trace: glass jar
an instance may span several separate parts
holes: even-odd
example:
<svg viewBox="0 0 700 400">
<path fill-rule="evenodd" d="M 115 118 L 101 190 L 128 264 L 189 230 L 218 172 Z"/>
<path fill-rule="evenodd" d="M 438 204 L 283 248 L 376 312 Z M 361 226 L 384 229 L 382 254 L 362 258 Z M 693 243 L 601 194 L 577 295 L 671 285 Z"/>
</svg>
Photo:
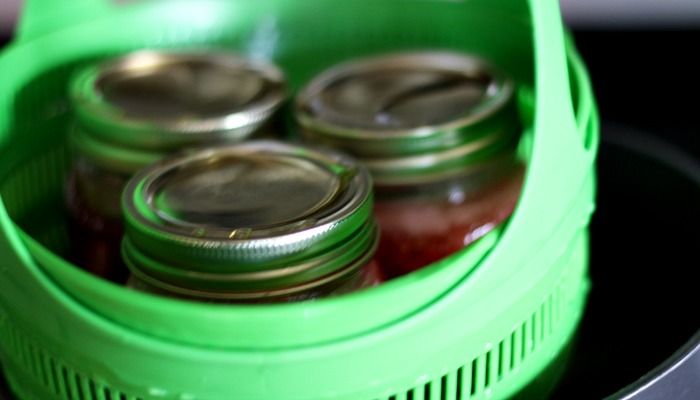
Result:
<svg viewBox="0 0 700 400">
<path fill-rule="evenodd" d="M 377 258 L 387 278 L 398 277 L 444 258 L 469 245 L 507 220 L 516 206 L 522 186 L 525 164 L 517 157 L 521 126 L 514 95 L 515 83 L 509 75 L 488 61 L 471 54 L 449 51 L 418 51 L 386 54 L 351 60 L 328 69 L 309 81 L 297 95 L 293 107 L 302 140 L 338 148 L 354 156 L 370 170 L 374 180 L 376 218 L 382 232 Z"/>
<path fill-rule="evenodd" d="M 291 302 L 329 297 L 376 285 L 382 280 L 373 257 L 378 241 L 378 230 L 372 214 L 373 192 L 369 172 L 348 155 L 315 146 L 307 146 L 272 140 L 256 140 L 171 155 L 137 173 L 127 184 L 122 202 L 126 230 L 122 247 L 123 257 L 132 274 L 127 285 L 135 289 L 178 298 L 209 302 L 244 303 L 270 303 Z"/>
<path fill-rule="evenodd" d="M 233 142 L 262 137 L 275 137 L 278 110 L 287 98 L 286 78 L 277 66 L 268 62 L 248 59 L 241 55 L 219 51 L 169 51 L 141 50 L 85 66 L 74 75 L 70 83 L 70 99 L 75 112 L 75 123 L 68 137 L 75 156 L 75 161 L 67 179 L 66 192 L 71 242 L 69 259 L 82 268 L 113 281 L 123 283 L 128 272 L 121 260 L 119 248 L 123 229 L 120 201 L 124 185 L 133 174 L 167 154 L 186 148 L 222 142 Z"/>
</svg>

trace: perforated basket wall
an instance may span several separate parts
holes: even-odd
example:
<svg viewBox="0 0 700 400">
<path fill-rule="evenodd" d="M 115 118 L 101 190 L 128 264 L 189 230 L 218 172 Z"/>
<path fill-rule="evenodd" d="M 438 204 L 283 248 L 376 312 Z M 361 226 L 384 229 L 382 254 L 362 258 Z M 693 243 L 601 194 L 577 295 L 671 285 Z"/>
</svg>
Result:
<svg viewBox="0 0 700 400">
<path fill-rule="evenodd" d="M 0 362 L 13 392 L 21 399 L 251 399 L 454 400 L 546 397 L 566 364 L 566 356 L 585 306 L 588 289 L 588 224 L 594 208 L 595 183 L 594 166 L 598 141 L 598 116 L 586 68 L 562 26 L 557 1 L 530 0 L 269 0 L 139 1 L 116 5 L 100 0 L 27 0 L 16 38 L 0 56 L 0 270 Z M 91 275 L 64 261 L 68 239 L 61 191 L 71 157 L 64 137 L 72 115 L 66 99 L 66 82 L 76 67 L 102 57 L 143 47 L 218 47 L 272 60 L 287 71 L 294 90 L 324 68 L 351 57 L 400 49 L 443 48 L 472 52 L 494 60 L 512 73 L 521 84 L 521 105 L 525 126 L 523 149 L 529 166 L 519 206 L 508 224 L 462 252 L 413 274 L 356 294 L 316 302 L 256 307 L 197 304 L 133 292 Z"/>
</svg>

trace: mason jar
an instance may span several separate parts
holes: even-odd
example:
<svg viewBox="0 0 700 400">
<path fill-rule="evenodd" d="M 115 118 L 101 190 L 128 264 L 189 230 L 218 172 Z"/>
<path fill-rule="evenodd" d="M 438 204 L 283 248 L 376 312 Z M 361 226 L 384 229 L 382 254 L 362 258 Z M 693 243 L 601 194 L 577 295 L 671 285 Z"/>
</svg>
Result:
<svg viewBox="0 0 700 400">
<path fill-rule="evenodd" d="M 208 302 L 243 303 L 273 303 L 292 302 L 336 296 L 377 285 L 382 279 L 374 257 L 379 234 L 372 212 L 373 194 L 370 173 L 352 158 L 342 153 L 316 146 L 305 146 L 278 140 L 256 140 L 236 144 L 215 146 L 171 155 L 137 173 L 127 184 L 122 202 L 126 230 L 122 246 L 123 258 L 131 273 L 127 286 L 134 289 L 176 298 Z"/>
<path fill-rule="evenodd" d="M 415 51 L 374 55 L 350 60 L 327 69 L 306 83 L 295 98 L 293 108 L 302 141 L 318 143 L 340 149 L 355 157 L 367 167 L 373 177 L 375 192 L 375 215 L 382 233 L 376 257 L 388 279 L 406 274 L 442 259 L 468 246 L 507 220 L 517 205 L 523 181 L 525 164 L 517 154 L 522 129 L 515 97 L 516 83 L 506 72 L 487 60 L 472 54 L 454 51 Z"/>
<path fill-rule="evenodd" d="M 172 51 L 140 50 L 85 66 L 74 75 L 70 83 L 69 94 L 75 113 L 75 123 L 70 132 L 69 141 L 75 155 L 74 164 L 67 180 L 66 191 L 71 242 L 69 258 L 78 266 L 110 280 L 123 283 L 128 273 L 121 260 L 119 247 L 123 230 L 120 202 L 121 193 L 126 182 L 134 173 L 167 154 L 186 148 L 221 142 L 236 142 L 254 138 L 279 136 L 276 125 L 278 110 L 287 98 L 287 84 L 282 70 L 272 63 L 222 51 Z"/>
</svg>

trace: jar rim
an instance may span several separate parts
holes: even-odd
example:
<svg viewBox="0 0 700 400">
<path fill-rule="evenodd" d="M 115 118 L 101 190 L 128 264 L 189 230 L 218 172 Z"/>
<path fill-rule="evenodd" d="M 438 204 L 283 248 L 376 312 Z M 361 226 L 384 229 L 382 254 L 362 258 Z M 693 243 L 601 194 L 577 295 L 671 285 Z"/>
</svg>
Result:
<svg viewBox="0 0 700 400">
<path fill-rule="evenodd" d="M 220 140 L 242 140 L 250 135 L 281 107 L 289 94 L 285 74 L 276 64 L 267 60 L 249 58 L 241 54 L 212 49 L 202 50 L 187 49 L 177 50 L 142 49 L 90 63 L 77 70 L 71 78 L 69 89 L 70 100 L 75 110 L 77 120 L 86 132 L 108 143 L 115 143 L 125 147 L 135 147 L 162 150 L 196 142 Z M 204 88 L 216 88 L 216 82 L 207 81 L 215 78 L 221 80 L 222 88 L 231 89 L 234 85 L 255 79 L 261 87 L 246 99 L 239 99 L 241 104 L 222 99 L 235 98 L 231 90 L 220 89 L 216 98 L 208 98 L 206 93 L 195 96 L 198 92 L 207 92 Z M 167 91 L 162 97 L 148 102 L 148 108 L 130 104 L 136 97 L 128 94 L 138 89 L 147 93 Z M 168 102 L 185 104 L 179 112 L 167 112 Z M 148 81 L 167 80 L 166 84 Z M 206 70 L 213 71 L 206 80 Z M 154 85 L 164 86 L 157 90 L 153 89 Z M 166 107 L 166 111 L 157 111 L 159 107 Z M 151 115 L 142 110 L 152 109 Z M 121 96 L 112 93 L 127 92 Z M 213 108 L 207 113 L 206 106 Z"/>
<path fill-rule="evenodd" d="M 446 175 L 450 176 L 482 165 L 485 155 L 501 158 L 516 151 L 521 125 L 515 93 L 515 83 L 508 73 L 488 61 L 473 54 L 450 51 L 407 51 L 354 59 L 332 66 L 310 80 L 295 99 L 294 112 L 302 139 L 345 150 L 367 165 L 379 185 L 401 185 L 413 180 L 417 183 L 440 180 Z M 391 92 L 390 96 L 382 100 L 425 96 L 431 99 L 438 96 L 431 90 L 441 91 L 467 84 L 474 77 L 484 81 L 483 93 L 479 92 L 473 103 L 467 100 L 474 93 L 468 88 L 459 89 L 451 106 L 457 104 L 454 118 L 438 122 L 398 128 L 379 123 L 371 127 L 355 125 L 353 121 L 324 118 L 322 104 L 337 107 L 351 103 L 360 108 L 359 114 L 370 120 L 381 117 L 375 112 L 382 102 L 376 102 L 365 110 L 360 98 L 374 92 Z M 333 88 L 335 84 L 347 86 L 338 96 L 350 99 L 333 103 Z M 389 74 L 395 71 L 405 72 L 412 83 L 406 84 Z M 430 103 L 427 113 L 440 109 L 441 104 Z M 388 74 L 386 78 L 381 76 L 376 83 L 372 74 Z M 359 89 L 352 86 L 354 80 L 360 81 Z"/>
<path fill-rule="evenodd" d="M 448 51 L 408 51 L 362 57 L 342 62 L 323 71 L 307 82 L 294 98 L 294 114 L 303 127 L 330 138 L 368 141 L 374 144 L 380 143 L 389 144 L 400 141 L 407 141 L 417 145 L 431 137 L 445 135 L 461 128 L 467 128 L 477 122 L 491 117 L 510 102 L 514 98 L 515 84 L 511 77 L 497 66 L 473 54 Z M 321 114 L 324 110 L 317 107 L 311 107 L 311 103 L 323 96 L 332 85 L 341 82 L 362 81 L 372 74 L 392 72 L 420 73 L 428 71 L 438 74 L 450 74 L 459 76 L 464 82 L 475 78 L 488 80 L 483 98 L 477 103 L 466 108 L 459 117 L 438 123 L 397 128 L 379 123 L 375 125 L 375 129 L 359 128 L 326 120 Z M 388 149 L 385 147 L 375 150 L 406 153 L 400 149 Z"/>
</svg>

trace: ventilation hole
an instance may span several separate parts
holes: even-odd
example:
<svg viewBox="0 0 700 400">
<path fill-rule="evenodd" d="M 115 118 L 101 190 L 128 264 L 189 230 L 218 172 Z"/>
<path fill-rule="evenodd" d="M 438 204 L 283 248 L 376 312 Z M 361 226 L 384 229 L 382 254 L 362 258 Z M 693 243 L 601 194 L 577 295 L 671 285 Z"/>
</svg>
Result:
<svg viewBox="0 0 700 400">
<path fill-rule="evenodd" d="M 453 370 L 446 375 L 447 379 L 445 389 L 445 400 L 460 400 L 457 393 L 460 392 L 459 386 L 461 385 L 459 371 L 457 370 Z"/>
<path fill-rule="evenodd" d="M 79 400 L 87 400 L 83 396 L 79 376 L 73 371 L 69 371 L 69 386 L 74 399 Z"/>
<path fill-rule="evenodd" d="M 587 119 L 586 124 L 584 131 L 585 136 L 584 139 L 584 145 L 585 149 L 590 150 L 596 147 L 598 142 L 597 127 L 597 116 L 593 116 L 594 119 Z M 596 112 L 595 109 L 590 113 Z"/>
<path fill-rule="evenodd" d="M 478 359 L 474 359 L 471 364 L 471 372 L 470 391 L 470 395 L 473 396 L 477 393 L 478 371 Z"/>
<path fill-rule="evenodd" d="M 557 306 L 557 324 L 561 321 L 565 307 L 565 297 L 563 293 L 564 293 L 565 287 L 564 288 L 565 280 L 562 285 L 563 286 L 558 287 L 557 290 L 558 299 Z"/>
<path fill-rule="evenodd" d="M 431 400 L 431 383 L 429 382 L 424 385 L 424 400 Z"/>
<path fill-rule="evenodd" d="M 512 371 L 516 368 L 516 356 L 518 348 L 518 344 L 519 342 L 517 339 L 517 334 L 518 330 L 516 328 L 511 335 L 510 340 L 510 346 L 511 348 L 509 364 L 509 370 Z"/>
<path fill-rule="evenodd" d="M 501 341 L 498 346 L 498 352 L 497 375 L 497 381 L 501 381 L 503 379 L 504 373 L 504 362 L 506 341 Z"/>
<path fill-rule="evenodd" d="M 461 378 L 462 386 L 461 392 L 463 393 L 462 397 L 466 399 L 467 398 L 471 397 L 472 391 L 472 386 L 473 362 L 463 366 L 466 368 L 462 370 Z"/>
<path fill-rule="evenodd" d="M 535 328 L 536 324 L 534 322 L 535 313 L 525 322 L 524 327 L 525 331 L 523 336 L 527 338 L 524 343 L 525 352 L 524 353 L 523 360 L 529 357 L 534 347 Z"/>
<path fill-rule="evenodd" d="M 22 358 L 24 359 L 24 364 L 28 371 L 34 376 L 38 376 L 37 370 L 32 358 L 32 351 L 31 346 L 28 341 L 24 338 L 22 338 L 21 343 Z"/>
<path fill-rule="evenodd" d="M 530 329 L 531 329 L 529 342 L 530 346 L 528 354 L 532 354 L 538 345 L 537 338 L 538 340 L 538 334 L 537 330 L 539 325 L 538 323 L 539 319 L 539 315 L 536 311 L 531 318 Z"/>
<path fill-rule="evenodd" d="M 446 374 L 442 378 L 442 392 L 440 398 L 442 400 L 459 400 L 458 394 L 460 383 L 459 370 L 453 370 Z"/>
<path fill-rule="evenodd" d="M 485 365 L 484 369 L 485 373 L 484 380 L 484 386 L 485 388 L 489 388 L 491 383 L 491 376 L 490 372 L 491 366 L 491 361 L 492 355 L 491 351 L 490 351 L 486 353 L 485 358 Z"/>
<path fill-rule="evenodd" d="M 547 334 L 548 336 L 552 334 L 553 333 L 554 323 L 553 315 L 554 313 L 554 295 L 550 295 L 547 300 L 547 311 L 548 309 L 547 318 Z"/>
<path fill-rule="evenodd" d="M 548 307 L 547 309 L 548 302 L 546 301 L 542 303 L 540 310 L 540 342 L 544 342 L 548 334 L 547 326 L 548 314 Z"/>
<path fill-rule="evenodd" d="M 26 367 L 33 377 L 38 378 L 41 374 L 37 364 L 34 357 L 34 349 L 28 341 L 24 340 L 23 343 L 23 349 L 27 362 Z"/>
<path fill-rule="evenodd" d="M 456 391 L 455 389 L 457 399 L 462 399 L 463 387 L 463 377 L 464 371 L 463 367 L 459 367 L 457 370 L 456 375 Z"/>
<path fill-rule="evenodd" d="M 30 356 L 31 364 L 31 369 L 34 376 L 39 382 L 44 382 L 44 374 L 42 370 L 42 366 L 38 355 L 38 351 L 35 346 L 33 346 L 27 341 L 27 348 Z"/>
<path fill-rule="evenodd" d="M 74 382 L 72 378 L 71 373 L 64 365 L 61 365 L 61 376 L 63 381 L 62 384 L 65 388 L 66 398 L 71 399 L 77 399 L 77 394 L 75 388 Z"/>
<path fill-rule="evenodd" d="M 51 363 L 50 359 L 44 353 L 40 351 L 40 355 L 42 366 L 42 370 L 45 375 L 45 379 L 44 384 L 48 391 L 52 393 L 56 393 L 57 389 L 56 388 L 56 384 L 54 375 L 52 370 Z"/>
<path fill-rule="evenodd" d="M 523 325 L 519 325 L 515 332 L 514 361 L 514 368 L 517 369 L 520 365 L 522 359 L 523 347 Z"/>
<path fill-rule="evenodd" d="M 554 315 L 554 323 L 556 324 L 560 321 L 562 312 L 561 310 L 562 306 L 562 296 L 563 298 L 562 292 L 563 288 L 562 290 L 561 286 L 556 289 L 555 293 L 554 306 L 555 310 Z"/>
<path fill-rule="evenodd" d="M 409 390 L 407 393 L 406 398 L 408 400 L 414 400 L 414 392 L 413 390 Z"/>
<path fill-rule="evenodd" d="M 36 376 L 37 380 L 40 382 L 43 387 L 49 387 L 49 376 L 48 372 L 45 367 L 41 353 L 36 347 L 33 351 L 34 352 L 35 362 L 36 368 L 38 372 Z"/>
<path fill-rule="evenodd" d="M 59 396 L 61 395 L 63 391 L 61 385 L 61 381 L 58 374 L 58 369 L 53 359 L 49 359 L 49 368 L 51 379 L 54 383 L 53 390 L 54 393 Z"/>
<path fill-rule="evenodd" d="M 81 398 L 84 400 L 96 400 L 95 394 L 94 387 L 92 380 L 80 374 L 76 374 L 79 390 L 81 394 Z"/>
<path fill-rule="evenodd" d="M 98 393 L 100 392 L 96 387 L 95 383 L 91 380 L 90 381 L 89 379 L 84 381 L 87 382 L 87 386 L 86 391 L 88 394 L 88 398 L 92 400 L 103 400 L 103 398 L 98 397 Z"/>
<path fill-rule="evenodd" d="M 521 326 L 521 330 L 520 359 L 521 363 L 527 356 L 528 344 L 529 329 L 528 328 L 528 321 L 526 321 Z"/>
</svg>

